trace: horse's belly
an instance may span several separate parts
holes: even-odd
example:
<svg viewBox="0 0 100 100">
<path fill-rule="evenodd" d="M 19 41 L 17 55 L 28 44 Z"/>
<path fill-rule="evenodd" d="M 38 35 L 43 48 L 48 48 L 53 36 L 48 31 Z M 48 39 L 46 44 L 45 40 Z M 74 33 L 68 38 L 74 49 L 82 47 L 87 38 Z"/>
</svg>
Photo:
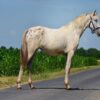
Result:
<svg viewBox="0 0 100 100">
<path fill-rule="evenodd" d="M 67 45 L 65 45 L 67 44 L 62 41 L 52 41 L 54 40 L 50 41 L 48 39 L 48 41 L 43 44 L 45 45 L 42 45 L 42 47 L 43 51 L 49 54 L 50 55 L 56 55 L 63 54 L 65 51 Z"/>
<path fill-rule="evenodd" d="M 62 54 L 64 54 L 64 50 L 54 49 L 56 50 L 51 49 L 50 51 L 50 49 L 42 48 L 42 51 L 50 55 L 54 56 Z"/>
</svg>

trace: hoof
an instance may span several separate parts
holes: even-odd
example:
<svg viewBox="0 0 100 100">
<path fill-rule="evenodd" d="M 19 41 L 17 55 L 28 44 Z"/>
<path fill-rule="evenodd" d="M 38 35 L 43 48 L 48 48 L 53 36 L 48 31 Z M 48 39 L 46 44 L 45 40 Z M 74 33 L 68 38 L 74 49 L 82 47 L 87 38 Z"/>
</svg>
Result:
<svg viewBox="0 0 100 100">
<path fill-rule="evenodd" d="M 71 88 L 69 84 L 65 84 L 65 88 L 68 90 L 72 89 Z"/>
<path fill-rule="evenodd" d="M 17 81 L 17 90 L 21 90 L 22 88 L 19 81 L 18 83 Z"/>
<path fill-rule="evenodd" d="M 32 83 L 29 83 L 30 90 L 31 89 L 35 89 L 35 88 Z"/>
<path fill-rule="evenodd" d="M 21 90 L 23 88 L 21 87 L 17 87 L 17 90 Z"/>
<path fill-rule="evenodd" d="M 33 85 L 31 88 L 32 89 L 36 89 Z"/>
</svg>

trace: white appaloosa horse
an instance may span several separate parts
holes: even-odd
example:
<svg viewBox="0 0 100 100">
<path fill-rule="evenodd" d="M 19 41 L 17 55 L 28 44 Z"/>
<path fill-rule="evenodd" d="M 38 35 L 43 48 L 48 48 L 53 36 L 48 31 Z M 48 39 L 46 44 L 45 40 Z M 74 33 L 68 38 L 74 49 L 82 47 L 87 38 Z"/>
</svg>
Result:
<svg viewBox="0 0 100 100">
<path fill-rule="evenodd" d="M 34 87 L 32 83 L 32 77 L 31 70 L 32 66 L 31 66 L 32 61 L 31 61 L 34 54 L 37 49 L 40 48 L 44 51 L 51 55 L 66 54 L 67 56 L 67 58 L 65 70 L 65 78 L 64 82 L 67 89 L 71 88 L 70 87 L 69 80 L 69 74 L 71 63 L 72 58 L 78 46 L 80 38 L 85 30 L 88 28 L 90 28 L 92 32 L 98 34 L 96 35 L 100 36 L 100 26 L 98 22 L 98 14 L 97 16 L 96 11 L 95 11 L 92 13 L 84 14 L 74 19 L 73 21 L 66 25 L 57 29 L 51 29 L 46 27 L 40 26 L 32 27 L 26 30 L 23 35 L 21 51 L 21 62 L 20 69 L 17 81 L 17 88 L 20 89 L 21 89 L 21 78 L 23 73 L 23 69 L 27 66 L 29 70 L 29 80 L 28 80 L 30 88 L 33 89 Z"/>
</svg>

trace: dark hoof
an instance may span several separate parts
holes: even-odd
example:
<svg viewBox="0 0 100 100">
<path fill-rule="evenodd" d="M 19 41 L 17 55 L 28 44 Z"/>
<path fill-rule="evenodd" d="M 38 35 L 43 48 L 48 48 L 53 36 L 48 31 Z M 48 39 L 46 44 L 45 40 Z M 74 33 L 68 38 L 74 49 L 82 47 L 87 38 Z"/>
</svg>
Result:
<svg viewBox="0 0 100 100">
<path fill-rule="evenodd" d="M 30 90 L 31 89 L 35 89 L 35 88 L 32 83 L 29 83 Z"/>
</svg>

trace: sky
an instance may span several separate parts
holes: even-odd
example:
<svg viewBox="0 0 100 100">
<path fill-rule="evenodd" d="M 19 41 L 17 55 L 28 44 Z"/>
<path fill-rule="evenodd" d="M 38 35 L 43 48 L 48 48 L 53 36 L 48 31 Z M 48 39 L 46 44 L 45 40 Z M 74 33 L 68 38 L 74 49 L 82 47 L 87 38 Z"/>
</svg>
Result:
<svg viewBox="0 0 100 100">
<path fill-rule="evenodd" d="M 16 48 L 20 48 L 21 46 L 22 35 L 24 31 L 30 27 L 37 26 L 43 26 L 53 28 L 58 28 L 72 21 L 76 16 L 80 16 L 81 14 L 86 13 L 92 12 L 95 10 L 97 10 L 97 12 L 100 16 L 100 0 L 61 0 L 0 0 L 0 46 L 5 46 L 9 48 L 11 46 Z M 94 34 L 91 33 L 90 29 L 87 29 L 84 33 L 80 40 L 79 45 L 79 47 L 82 47 L 86 49 L 91 48 L 95 48 L 100 50 L 100 37 L 98 37 Z"/>
</svg>

